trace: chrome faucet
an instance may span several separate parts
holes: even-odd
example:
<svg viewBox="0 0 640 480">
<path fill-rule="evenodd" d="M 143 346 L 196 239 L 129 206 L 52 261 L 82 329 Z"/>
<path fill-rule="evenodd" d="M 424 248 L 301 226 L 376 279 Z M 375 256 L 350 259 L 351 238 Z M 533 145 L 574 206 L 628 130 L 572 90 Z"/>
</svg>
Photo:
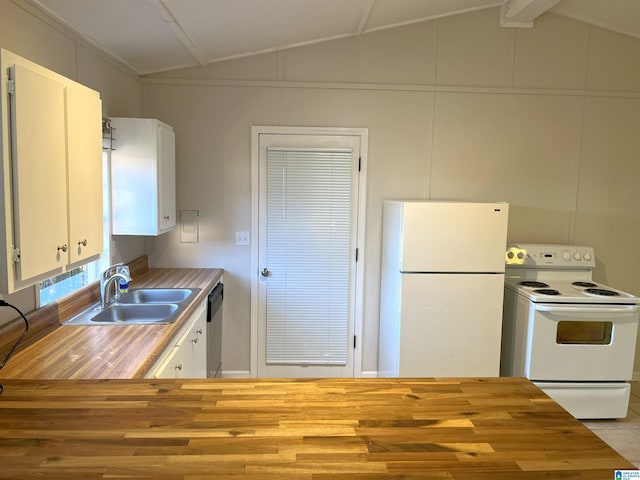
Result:
<svg viewBox="0 0 640 480">
<path fill-rule="evenodd" d="M 119 295 L 119 289 L 117 286 L 113 298 L 110 298 L 110 290 L 115 283 L 117 285 L 116 280 L 124 280 L 126 283 L 131 281 L 128 268 L 124 263 L 118 263 L 107 268 L 100 276 L 101 308 L 104 308 L 117 299 Z"/>
</svg>

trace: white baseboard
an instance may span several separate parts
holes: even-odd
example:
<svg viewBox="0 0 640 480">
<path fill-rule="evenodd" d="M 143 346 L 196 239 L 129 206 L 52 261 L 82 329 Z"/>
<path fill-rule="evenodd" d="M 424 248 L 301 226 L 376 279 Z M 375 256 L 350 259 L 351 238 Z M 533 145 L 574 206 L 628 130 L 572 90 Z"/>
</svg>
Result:
<svg viewBox="0 0 640 480">
<path fill-rule="evenodd" d="M 221 378 L 251 378 L 250 371 L 246 370 L 223 370 L 222 375 L 221 373 Z M 362 371 L 359 376 L 361 378 L 378 378 L 378 371 Z"/>
<path fill-rule="evenodd" d="M 221 376 L 221 378 L 251 378 L 251 375 L 249 370 L 223 370 Z"/>
<path fill-rule="evenodd" d="M 227 370 L 223 371 L 221 377 L 224 378 L 251 378 L 250 370 Z M 359 376 L 361 378 L 378 378 L 378 371 L 362 371 Z M 634 371 L 632 377 L 632 381 L 640 381 L 640 371 Z"/>
</svg>

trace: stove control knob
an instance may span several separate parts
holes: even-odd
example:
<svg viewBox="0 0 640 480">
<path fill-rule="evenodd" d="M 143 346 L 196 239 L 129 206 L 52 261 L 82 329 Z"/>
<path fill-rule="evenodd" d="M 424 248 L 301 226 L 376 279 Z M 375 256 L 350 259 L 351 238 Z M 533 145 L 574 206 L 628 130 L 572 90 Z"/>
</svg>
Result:
<svg viewBox="0 0 640 480">
<path fill-rule="evenodd" d="M 511 260 L 512 259 L 514 258 L 514 253 L 512 251 L 508 251 L 507 254 L 507 258 Z"/>
<path fill-rule="evenodd" d="M 576 251 L 573 256 L 576 261 L 580 261 L 582 257 L 580 253 Z"/>
<path fill-rule="evenodd" d="M 524 252 L 521 251 L 517 253 L 518 260 L 519 259 L 523 259 L 525 255 Z"/>
<path fill-rule="evenodd" d="M 568 250 L 564 250 L 566 251 L 563 251 L 562 256 L 563 260 L 568 261 L 571 259 L 571 256 Z"/>
<path fill-rule="evenodd" d="M 585 261 L 591 261 L 592 258 L 590 252 L 589 253 L 588 251 L 584 253 L 583 257 Z"/>
</svg>

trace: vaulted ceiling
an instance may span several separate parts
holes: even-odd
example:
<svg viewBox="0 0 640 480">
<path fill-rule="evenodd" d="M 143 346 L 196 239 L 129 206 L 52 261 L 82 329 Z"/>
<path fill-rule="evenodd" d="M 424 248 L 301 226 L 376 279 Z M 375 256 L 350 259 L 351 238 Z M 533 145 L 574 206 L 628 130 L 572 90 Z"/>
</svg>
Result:
<svg viewBox="0 0 640 480">
<path fill-rule="evenodd" d="M 636 0 L 107 0 L 29 0 L 34 4 L 96 46 L 129 66 L 141 75 L 210 63 L 357 35 L 485 8 L 500 7 L 499 20 L 504 27 L 531 27 L 538 16 L 548 11 L 640 38 L 640 1 Z"/>
</svg>

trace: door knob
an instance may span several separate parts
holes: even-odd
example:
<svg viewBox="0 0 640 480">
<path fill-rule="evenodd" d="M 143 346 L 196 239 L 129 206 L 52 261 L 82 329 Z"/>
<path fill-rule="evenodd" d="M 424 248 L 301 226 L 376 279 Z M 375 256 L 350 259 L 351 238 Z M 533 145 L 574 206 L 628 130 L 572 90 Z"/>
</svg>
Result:
<svg viewBox="0 0 640 480">
<path fill-rule="evenodd" d="M 262 269 L 261 274 L 264 277 L 268 277 L 272 274 L 271 273 L 266 267 Z"/>
</svg>

